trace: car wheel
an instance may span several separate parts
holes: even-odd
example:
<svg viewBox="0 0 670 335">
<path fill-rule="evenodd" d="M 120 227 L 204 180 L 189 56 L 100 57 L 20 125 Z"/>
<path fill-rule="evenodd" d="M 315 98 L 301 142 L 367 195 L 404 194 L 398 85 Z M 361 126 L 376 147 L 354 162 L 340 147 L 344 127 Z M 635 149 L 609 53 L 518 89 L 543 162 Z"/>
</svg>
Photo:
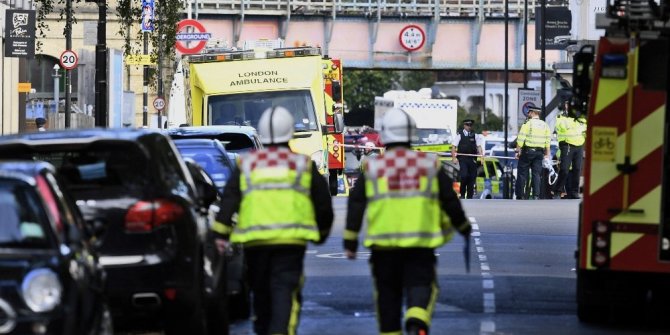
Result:
<svg viewBox="0 0 670 335">
<path fill-rule="evenodd" d="M 230 320 L 239 320 L 248 319 L 251 315 L 250 291 L 247 284 L 243 284 L 241 289 L 239 293 L 234 294 L 229 297 L 229 310 Z"/>
<path fill-rule="evenodd" d="M 114 333 L 112 316 L 107 304 L 103 304 L 102 311 L 100 318 L 100 322 L 98 326 L 98 331 L 93 334 L 100 335 L 113 335 Z"/>
<path fill-rule="evenodd" d="M 213 335 L 229 335 L 229 322 L 228 303 L 225 291 L 221 293 L 213 296 L 208 299 L 207 318 L 208 334 Z"/>
<path fill-rule="evenodd" d="M 577 316 L 580 321 L 586 323 L 599 323 L 604 321 L 608 318 L 609 310 L 609 306 L 600 300 L 599 298 L 603 292 L 596 292 L 594 288 L 598 286 L 590 281 L 590 276 L 585 274 L 577 276 Z"/>
<path fill-rule="evenodd" d="M 338 194 L 338 184 L 337 173 L 333 171 L 331 171 L 329 175 L 329 180 L 328 178 L 329 185 L 330 194 L 334 196 Z"/>
<path fill-rule="evenodd" d="M 207 304 L 207 312 L 208 334 L 215 335 L 228 335 L 229 329 L 228 297 L 226 288 L 227 266 L 228 262 L 226 256 L 218 256 L 215 267 L 221 267 L 213 269 L 214 273 L 213 278 L 210 278 L 211 282 L 208 287 Z"/>
<path fill-rule="evenodd" d="M 207 334 L 207 327 L 205 311 L 206 298 L 204 287 L 204 269 L 200 262 L 197 268 L 199 268 L 198 277 L 195 282 L 199 284 L 194 292 L 199 292 L 199 295 L 192 306 L 187 307 L 182 310 L 175 311 L 167 317 L 165 331 L 165 335 L 181 335 L 185 334 L 202 335 Z"/>
</svg>

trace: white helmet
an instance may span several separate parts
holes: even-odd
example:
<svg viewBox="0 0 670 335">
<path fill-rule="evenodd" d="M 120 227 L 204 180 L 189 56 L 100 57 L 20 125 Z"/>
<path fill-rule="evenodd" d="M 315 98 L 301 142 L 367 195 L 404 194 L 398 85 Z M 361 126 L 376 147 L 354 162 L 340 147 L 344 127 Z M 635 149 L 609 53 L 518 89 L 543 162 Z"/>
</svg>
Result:
<svg viewBox="0 0 670 335">
<path fill-rule="evenodd" d="M 291 113 L 286 108 L 279 106 L 267 108 L 263 113 L 258 124 L 258 130 L 262 143 L 267 145 L 271 144 L 286 143 L 293 137 L 294 129 L 294 119 Z"/>
<path fill-rule="evenodd" d="M 393 108 L 385 113 L 381 122 L 381 141 L 386 145 L 393 143 L 408 143 L 416 139 L 416 123 L 406 112 L 398 108 Z"/>
</svg>

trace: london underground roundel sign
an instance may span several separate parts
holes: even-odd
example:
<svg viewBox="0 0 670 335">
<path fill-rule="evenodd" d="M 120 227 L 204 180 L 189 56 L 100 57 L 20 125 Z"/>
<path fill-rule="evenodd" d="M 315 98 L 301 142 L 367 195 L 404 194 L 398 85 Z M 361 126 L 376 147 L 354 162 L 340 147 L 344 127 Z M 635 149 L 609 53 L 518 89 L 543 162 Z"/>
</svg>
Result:
<svg viewBox="0 0 670 335">
<path fill-rule="evenodd" d="M 421 48 L 424 44 L 426 40 L 426 35 L 423 29 L 416 25 L 408 25 L 401 30 L 399 38 L 401 46 L 408 51 L 415 51 Z"/>
<path fill-rule="evenodd" d="M 175 47 L 181 54 L 194 54 L 200 52 L 206 45 L 207 41 L 211 38 L 211 34 L 207 32 L 202 24 L 196 20 L 190 19 L 185 19 L 178 22 Z M 194 27 L 194 32 L 187 32 L 186 27 Z M 192 46 L 188 46 L 189 42 L 197 42 Z"/>
</svg>

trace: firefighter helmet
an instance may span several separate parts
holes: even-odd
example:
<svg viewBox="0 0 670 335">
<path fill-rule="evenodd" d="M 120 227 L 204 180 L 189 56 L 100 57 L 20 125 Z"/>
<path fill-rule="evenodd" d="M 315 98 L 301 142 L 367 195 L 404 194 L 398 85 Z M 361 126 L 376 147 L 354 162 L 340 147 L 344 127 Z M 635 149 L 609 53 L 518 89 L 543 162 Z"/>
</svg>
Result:
<svg viewBox="0 0 670 335">
<path fill-rule="evenodd" d="M 398 108 L 394 108 L 385 113 L 382 119 L 381 132 L 381 141 L 386 145 L 393 143 L 408 143 L 416 139 L 416 123 L 406 112 Z"/>
<path fill-rule="evenodd" d="M 275 106 L 267 109 L 263 112 L 258 124 L 258 130 L 262 143 L 267 145 L 271 144 L 286 143 L 293 137 L 294 129 L 294 119 L 291 113 L 286 108 L 279 106 Z"/>
</svg>

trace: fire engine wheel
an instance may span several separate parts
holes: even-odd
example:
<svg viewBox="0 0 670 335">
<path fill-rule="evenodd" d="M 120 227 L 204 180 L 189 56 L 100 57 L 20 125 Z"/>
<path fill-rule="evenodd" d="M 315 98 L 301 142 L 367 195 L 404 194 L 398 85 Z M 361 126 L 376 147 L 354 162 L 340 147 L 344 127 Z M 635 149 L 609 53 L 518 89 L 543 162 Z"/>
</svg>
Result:
<svg viewBox="0 0 670 335">
<path fill-rule="evenodd" d="M 608 318 L 609 308 L 603 301 L 599 301 L 598 297 L 604 293 L 594 289 L 595 284 L 590 281 L 587 275 L 577 275 L 577 314 L 580 322 L 591 323 L 603 322 Z"/>
<path fill-rule="evenodd" d="M 332 196 L 333 194 L 333 196 L 338 194 L 338 184 L 337 173 L 333 171 L 332 170 L 329 174 L 329 180 L 328 178 L 329 185 L 329 189 Z"/>
</svg>

